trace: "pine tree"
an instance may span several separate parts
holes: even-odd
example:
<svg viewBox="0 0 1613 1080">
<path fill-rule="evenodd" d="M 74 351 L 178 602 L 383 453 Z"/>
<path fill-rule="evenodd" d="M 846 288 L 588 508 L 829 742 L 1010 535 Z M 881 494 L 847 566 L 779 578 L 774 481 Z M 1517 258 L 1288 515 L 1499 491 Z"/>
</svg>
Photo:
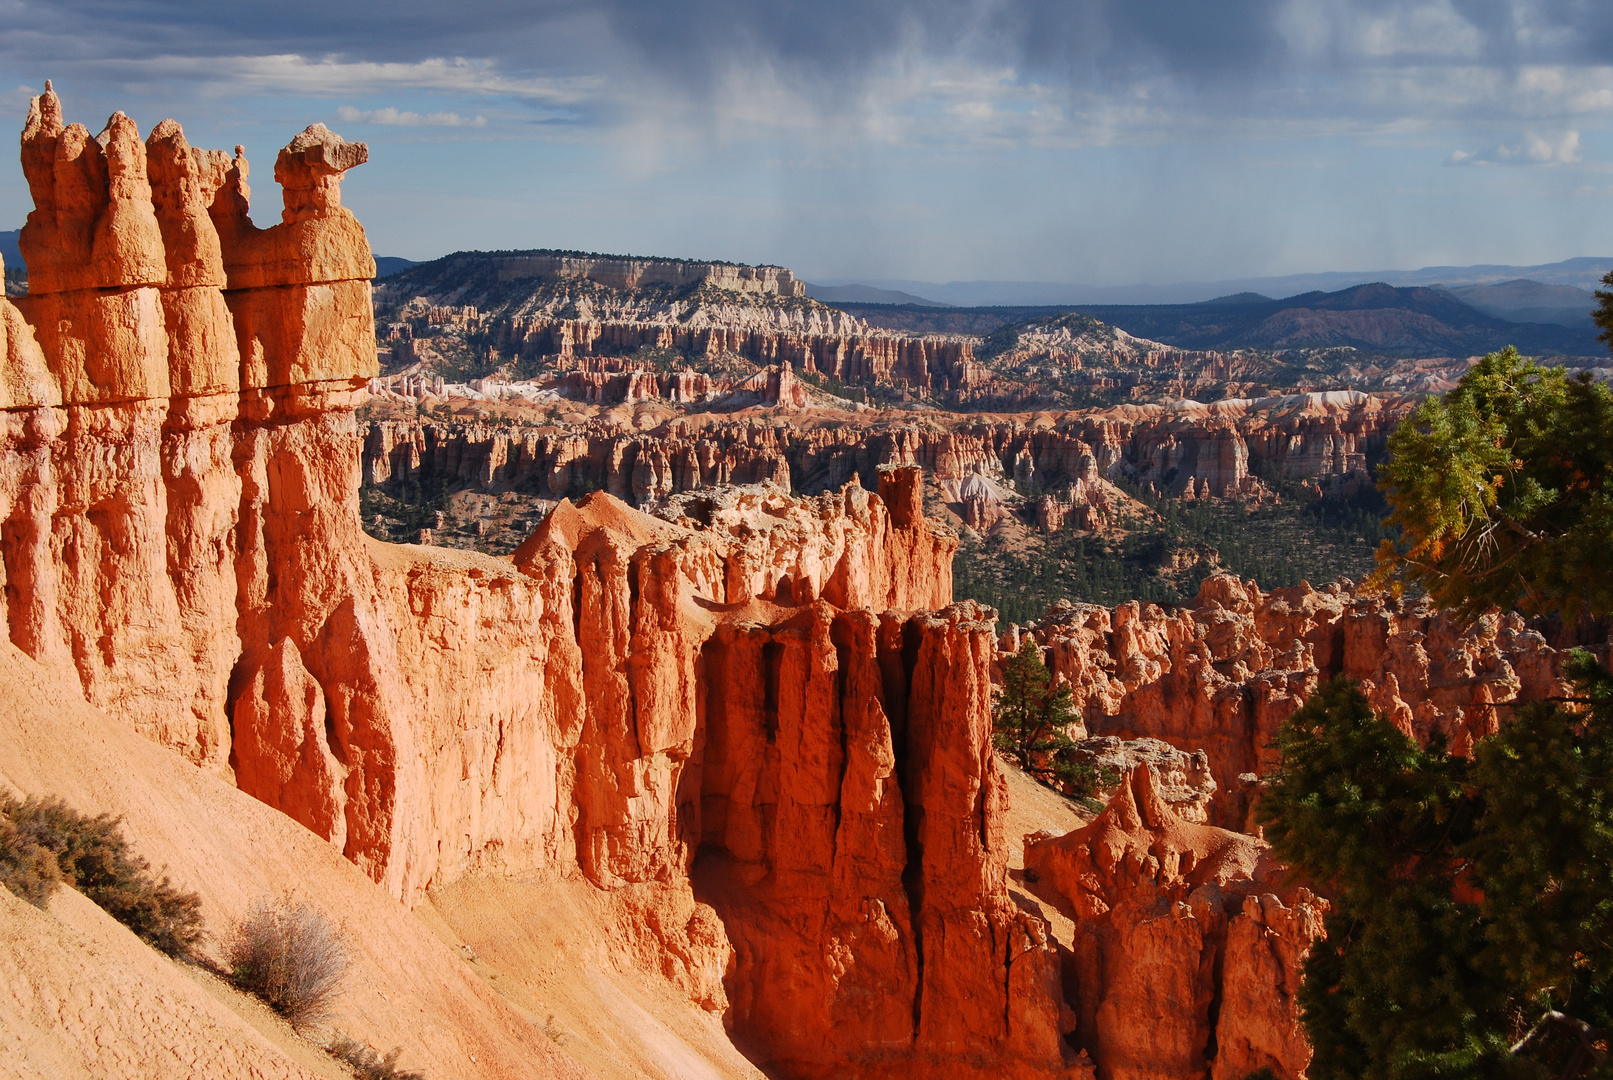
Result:
<svg viewBox="0 0 1613 1080">
<path fill-rule="evenodd" d="M 1102 783 L 1110 779 L 1074 756 L 1077 746 L 1067 730 L 1080 721 L 1073 704 L 1073 689 L 1066 683 L 1055 683 L 1034 642 L 1027 637 L 1018 652 L 1003 663 L 1003 687 L 993 709 L 993 743 L 996 749 L 1012 759 L 1021 769 L 1044 784 L 1078 800 L 1089 800 Z"/>
<path fill-rule="evenodd" d="M 1376 581 L 1397 586 L 1409 580 L 1425 589 L 1439 602 L 1473 615 L 1494 606 L 1570 616 L 1613 612 L 1613 392 L 1584 373 L 1572 379 L 1561 368 L 1541 368 L 1509 349 L 1485 357 L 1442 399 L 1428 399 L 1391 435 L 1382 485 L 1392 510 L 1388 523 L 1401 531 L 1400 543 L 1383 542 Z"/>
<path fill-rule="evenodd" d="M 1422 748 L 1371 709 L 1359 686 L 1336 679 L 1285 721 L 1274 744 L 1280 756 L 1256 812 L 1280 857 L 1334 900 L 1326 931 L 1307 959 L 1299 1003 L 1315 1055 L 1308 1074 L 1317 1080 L 1459 1077 L 1613 1078 L 1613 678 L 1590 654 L 1578 653 L 1565 665 L 1576 692 L 1567 702 L 1538 702 L 1513 710 L 1499 732 L 1478 742 L 1471 758 L 1453 756 L 1437 740 Z M 1567 616 L 1613 610 L 1613 396 L 1606 388 L 1525 362 L 1509 349 L 1481 360 L 1443 401 L 1427 401 L 1391 438 L 1385 490 L 1403 539 L 1382 549 L 1379 581 L 1420 583 L 1438 600 L 1473 615 L 1500 604 Z"/>
</svg>

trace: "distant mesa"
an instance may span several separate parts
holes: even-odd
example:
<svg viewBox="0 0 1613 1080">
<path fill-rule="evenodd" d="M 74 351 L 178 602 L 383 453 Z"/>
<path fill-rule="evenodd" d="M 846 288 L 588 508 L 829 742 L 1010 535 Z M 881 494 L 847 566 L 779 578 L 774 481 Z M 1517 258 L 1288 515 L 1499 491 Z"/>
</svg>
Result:
<svg viewBox="0 0 1613 1080">
<path fill-rule="evenodd" d="M 754 266 L 720 261 L 702 261 L 544 249 L 515 251 L 468 251 L 455 253 L 435 262 L 457 269 L 490 268 L 499 283 L 524 279 L 586 279 L 614 289 L 633 291 L 651 285 L 669 285 L 675 288 L 709 286 L 730 291 L 805 297 L 805 285 L 787 268 L 769 265 Z"/>
</svg>

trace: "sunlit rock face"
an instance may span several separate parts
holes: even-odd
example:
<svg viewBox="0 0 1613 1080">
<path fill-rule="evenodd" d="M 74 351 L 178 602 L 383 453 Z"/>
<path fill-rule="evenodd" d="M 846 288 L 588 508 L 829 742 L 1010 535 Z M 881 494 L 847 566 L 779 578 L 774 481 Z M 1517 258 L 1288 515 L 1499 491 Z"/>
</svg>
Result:
<svg viewBox="0 0 1613 1080">
<path fill-rule="evenodd" d="M 1496 706 L 1566 694 L 1561 665 L 1569 648 L 1585 646 L 1606 654 L 1608 639 L 1605 625 L 1563 626 L 1496 612 L 1469 624 L 1426 603 L 1358 593 L 1348 582 L 1262 591 L 1253 583 L 1220 573 L 1206 579 L 1193 603 L 1172 610 L 1132 602 L 1110 609 L 1084 603 L 1059 606 L 1025 631 L 1044 650 L 1055 673 L 1069 685 L 1090 734 L 1160 739 L 1186 752 L 1204 750 L 1220 790 L 1209 804 L 1209 821 L 1231 828 L 1254 830 L 1249 815 L 1260 775 L 1274 762 L 1271 744 L 1281 723 L 1322 684 L 1340 674 L 1359 680 L 1374 708 L 1422 743 L 1439 734 L 1455 752 L 1467 754 L 1475 740 L 1497 729 L 1503 714 Z"/>
</svg>

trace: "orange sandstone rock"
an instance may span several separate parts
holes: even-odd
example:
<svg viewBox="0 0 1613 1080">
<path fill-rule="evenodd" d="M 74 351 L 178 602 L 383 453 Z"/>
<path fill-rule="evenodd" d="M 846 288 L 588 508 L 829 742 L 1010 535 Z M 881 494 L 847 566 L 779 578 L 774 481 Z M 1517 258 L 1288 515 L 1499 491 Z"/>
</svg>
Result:
<svg viewBox="0 0 1613 1080">
<path fill-rule="evenodd" d="M 35 102 L 23 138 L 24 168 L 37 203 L 23 236 L 35 290 L 16 307 L 0 301 L 5 367 L 0 383 L 0 509 L 9 637 L 18 649 L 111 715 L 306 826 L 401 901 L 474 873 L 584 879 L 615 894 L 638 961 L 729 1022 L 736 1037 L 785 1076 L 1080 1076 L 1056 949 L 1044 920 L 1013 905 L 1007 892 L 1006 784 L 989 747 L 993 628 L 975 604 L 950 605 L 953 537 L 924 519 L 915 450 L 900 436 L 872 494 L 854 483 L 807 500 L 766 485 L 699 492 L 646 515 L 607 493 L 558 508 L 511 559 L 376 543 L 359 530 L 360 442 L 353 415 L 376 369 L 365 235 L 338 198 L 341 175 L 367 154 L 317 125 L 293 139 L 275 165 L 285 200 L 281 223 L 261 230 L 249 221 L 245 157 L 190 149 L 176 123 L 162 122 L 143 144 L 130 120 L 115 115 L 102 142 L 63 121 L 50 91 Z M 665 469 L 730 480 L 737 462 L 692 445 L 639 473 L 624 444 L 581 441 L 545 460 L 551 482 L 595 456 L 625 494 L 665 490 Z M 1144 673 L 1163 642 L 1190 636 L 1137 613 L 1119 668 Z M 1213 638 L 1256 646 L 1231 614 Z M 1239 990 L 1257 1010 L 1262 967 Z M 774 462 L 773 445 L 757 436 L 755 461 Z"/>
<path fill-rule="evenodd" d="M 1206 578 L 1194 603 L 1173 612 L 1132 602 L 1111 610 L 1091 605 L 1060 605 L 1028 630 L 1059 677 L 1071 684 L 1087 730 L 1094 734 L 1159 738 L 1185 751 L 1204 750 L 1223 792 L 1209 805 L 1213 823 L 1244 829 L 1257 776 L 1272 764 L 1270 743 L 1282 721 L 1325 681 L 1340 673 L 1361 681 L 1373 705 L 1419 741 L 1441 732 L 1459 753 L 1499 724 L 1498 703 L 1532 700 L 1567 692 L 1560 673 L 1561 649 L 1577 644 L 1607 650 L 1607 628 L 1595 624 L 1567 627 L 1528 622 L 1515 614 L 1494 614 L 1468 626 L 1422 602 L 1359 596 L 1347 582 L 1316 590 L 1307 585 L 1263 593 L 1253 584 L 1224 574 Z"/>
<path fill-rule="evenodd" d="M 1134 770 L 1106 808 L 1090 825 L 1059 837 L 1026 837 L 1026 877 L 1067 906 L 1076 923 L 1070 963 L 1076 990 L 1077 1042 L 1091 1054 L 1101 1080 L 1165 1080 L 1187 1076 L 1239 1078 L 1264 1067 L 1285 1080 L 1302 1077 L 1311 1054 L 1298 1021 L 1299 966 L 1311 943 L 1320 936 L 1327 904 L 1305 889 L 1286 886 L 1265 842 L 1240 833 L 1181 820 L 1164 800 L 1153 768 L 1145 762 Z"/>
</svg>

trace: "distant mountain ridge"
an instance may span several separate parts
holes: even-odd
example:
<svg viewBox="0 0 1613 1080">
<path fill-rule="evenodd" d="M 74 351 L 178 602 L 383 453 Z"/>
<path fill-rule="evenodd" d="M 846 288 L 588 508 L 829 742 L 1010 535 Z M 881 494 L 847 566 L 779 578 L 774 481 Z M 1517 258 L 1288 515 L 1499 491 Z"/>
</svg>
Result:
<svg viewBox="0 0 1613 1080">
<path fill-rule="evenodd" d="M 1544 284 L 1592 291 L 1603 275 L 1613 270 L 1612 256 L 1577 258 L 1529 266 L 1486 264 L 1463 266 L 1431 266 L 1413 270 L 1342 271 L 1210 281 L 1110 286 L 1040 281 L 954 281 L 943 283 L 902 279 L 843 278 L 825 277 L 817 280 L 823 286 L 863 285 L 880 289 L 902 291 L 959 307 L 1192 304 L 1249 291 L 1277 299 L 1313 292 L 1328 292 L 1374 282 L 1404 287 L 1490 285 L 1525 279 Z"/>
<path fill-rule="evenodd" d="M 1554 323 L 1581 328 L 1592 325 L 1591 313 L 1597 304 L 1594 292 L 1576 287 L 1548 284 L 1526 279 L 1520 279 L 1500 283 L 1451 287 L 1449 291 L 1465 302 L 1490 315 L 1516 322 Z"/>
<path fill-rule="evenodd" d="M 20 230 L 0 231 L 0 259 L 3 259 L 6 268 L 12 270 L 22 269 L 24 265 L 19 245 Z"/>
<path fill-rule="evenodd" d="M 1259 300 L 1243 295 L 1213 301 L 1175 305 L 1072 305 L 1074 309 L 1126 330 L 1130 334 L 1183 348 L 1216 350 L 1351 347 L 1379 354 L 1409 357 L 1481 355 L 1511 345 L 1530 355 L 1606 356 L 1588 316 L 1583 327 L 1506 320 L 1484 312 L 1448 288 L 1398 287 L 1383 283 L 1368 283 L 1333 292 L 1316 291 L 1279 300 Z"/>
</svg>

